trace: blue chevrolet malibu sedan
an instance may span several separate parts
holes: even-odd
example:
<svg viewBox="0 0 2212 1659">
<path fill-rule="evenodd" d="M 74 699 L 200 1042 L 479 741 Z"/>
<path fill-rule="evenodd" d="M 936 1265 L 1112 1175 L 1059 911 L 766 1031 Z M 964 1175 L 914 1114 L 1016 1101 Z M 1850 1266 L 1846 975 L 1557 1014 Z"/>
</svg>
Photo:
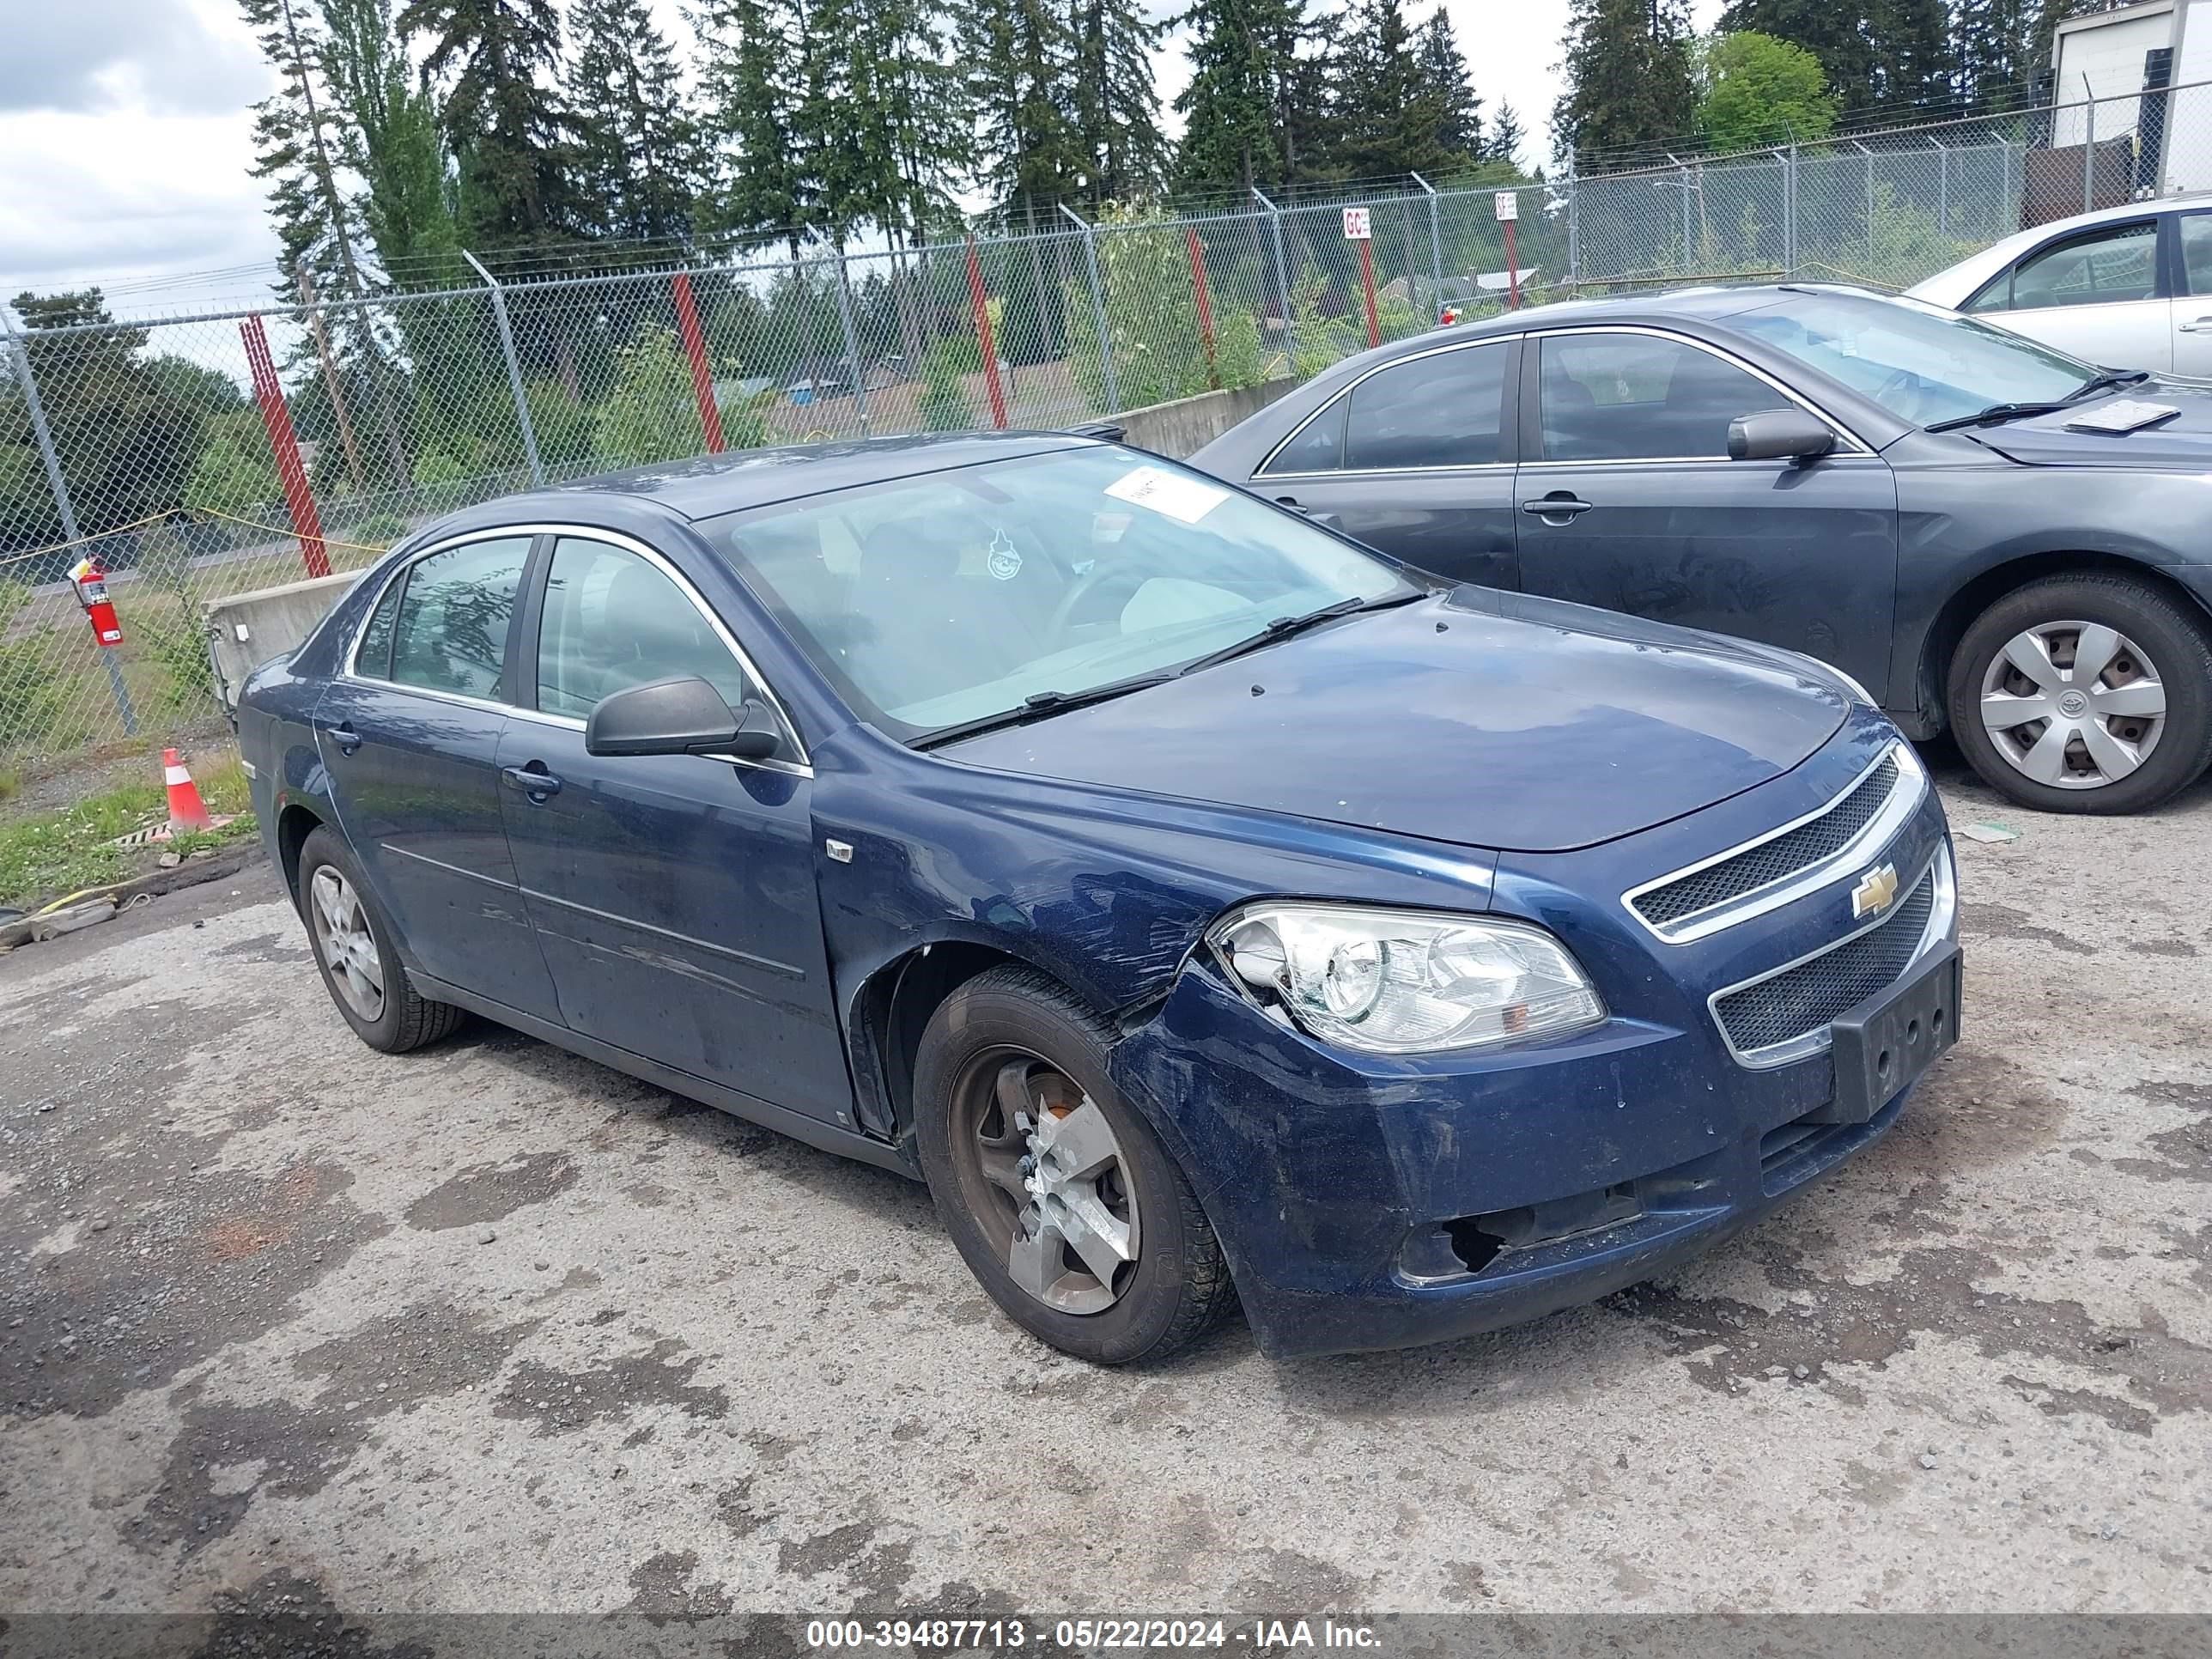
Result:
<svg viewBox="0 0 2212 1659">
<path fill-rule="evenodd" d="M 242 695 L 239 729 L 270 851 L 296 898 L 339 1013 L 374 1048 L 412 1049 L 474 1012 L 820 1146 L 924 1180 L 959 1251 L 1001 1309 L 1047 1343 L 1105 1364 L 1164 1356 L 1240 1301 L 1265 1351 L 1285 1356 L 1417 1344 L 1527 1319 L 1647 1277 L 1708 1246 L 1884 1132 L 1959 1026 L 1954 864 L 1942 812 L 1916 755 L 1851 681 L 1803 656 L 1557 602 L 1421 578 L 1305 518 L 1173 464 L 1090 435 L 1042 434 L 884 441 L 724 456 L 490 502 L 421 532 L 370 570 L 297 652 L 258 671 Z"/>
</svg>

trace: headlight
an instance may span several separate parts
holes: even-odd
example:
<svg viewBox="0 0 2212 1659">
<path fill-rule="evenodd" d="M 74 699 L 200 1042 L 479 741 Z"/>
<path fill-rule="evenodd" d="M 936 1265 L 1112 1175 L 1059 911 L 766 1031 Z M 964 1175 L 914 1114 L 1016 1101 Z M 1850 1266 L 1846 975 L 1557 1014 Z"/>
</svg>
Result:
<svg viewBox="0 0 2212 1659">
<path fill-rule="evenodd" d="M 1480 1048 L 1584 1029 L 1605 1019 L 1604 1004 L 1561 943 L 1538 927 L 1511 921 L 1348 906 L 1262 902 L 1234 911 L 1207 933 L 1207 943 L 1234 981 L 1261 1005 L 1279 1007 L 1303 1030 L 1322 1041 L 1373 1054 L 1407 1054 Z"/>
</svg>

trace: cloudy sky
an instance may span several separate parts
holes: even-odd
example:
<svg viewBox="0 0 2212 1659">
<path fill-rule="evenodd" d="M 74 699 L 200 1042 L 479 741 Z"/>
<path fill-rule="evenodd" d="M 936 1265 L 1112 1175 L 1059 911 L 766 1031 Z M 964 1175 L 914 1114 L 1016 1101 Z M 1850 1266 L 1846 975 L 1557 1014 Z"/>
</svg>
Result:
<svg viewBox="0 0 2212 1659">
<path fill-rule="evenodd" d="M 121 313 L 263 297 L 274 250 L 259 185 L 247 175 L 252 157 L 248 108 L 271 84 L 231 0 L 0 0 L 0 295 L 100 283 Z M 1486 104 L 1513 103 L 1535 146 L 1547 146 L 1544 119 L 1558 92 L 1556 65 L 1568 0 L 1444 0 Z M 1171 41 L 1162 56 L 1162 88 L 1170 97 L 1185 79 L 1180 43 Z M 653 0 L 672 36 L 689 42 L 675 0 Z M 1719 0 L 1698 0 L 1700 21 L 1717 9 Z M 1412 15 L 1425 19 L 1430 0 L 1411 0 Z M 201 275 L 187 286 L 173 280 L 184 272 Z"/>
</svg>

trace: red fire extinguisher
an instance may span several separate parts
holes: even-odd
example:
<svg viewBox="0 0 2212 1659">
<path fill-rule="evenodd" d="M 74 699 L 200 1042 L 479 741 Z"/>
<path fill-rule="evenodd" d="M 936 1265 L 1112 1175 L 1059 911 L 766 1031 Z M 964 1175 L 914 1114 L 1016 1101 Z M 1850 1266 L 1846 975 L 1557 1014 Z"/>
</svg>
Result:
<svg viewBox="0 0 2212 1659">
<path fill-rule="evenodd" d="M 106 571 L 95 556 L 87 556 L 70 570 L 69 578 L 80 606 L 86 612 L 98 644 L 106 648 L 118 646 L 124 638 L 113 603 L 108 599 L 106 583 Z"/>
</svg>

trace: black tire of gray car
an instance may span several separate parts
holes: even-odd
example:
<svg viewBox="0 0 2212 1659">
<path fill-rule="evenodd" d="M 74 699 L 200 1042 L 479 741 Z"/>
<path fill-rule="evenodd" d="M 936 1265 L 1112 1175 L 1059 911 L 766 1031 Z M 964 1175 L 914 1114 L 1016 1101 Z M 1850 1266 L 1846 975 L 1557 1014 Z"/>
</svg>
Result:
<svg viewBox="0 0 2212 1659">
<path fill-rule="evenodd" d="M 1007 1316 L 1041 1340 L 1077 1358 L 1107 1366 L 1159 1360 L 1199 1340 L 1236 1304 L 1232 1282 L 1214 1230 L 1185 1176 L 1141 1114 L 1111 1084 L 1106 1056 L 1116 1034 L 1054 980 L 1028 968 L 1009 966 L 988 970 L 956 989 L 938 1008 L 920 1040 L 914 1076 L 915 1128 L 921 1166 L 943 1224 L 978 1281 Z M 1032 1057 L 1097 1106 L 1110 1127 L 1139 1223 L 1134 1261 L 1116 1277 L 1125 1286 L 1111 1304 L 1094 1312 L 1069 1312 L 1047 1304 L 1017 1282 L 1006 1258 L 1008 1199 L 984 1185 L 974 1159 L 956 1158 L 953 1139 L 961 1113 L 956 1097 L 976 1071 L 1010 1054 Z"/>
<path fill-rule="evenodd" d="M 383 1053 L 401 1054 L 447 1036 L 462 1022 L 462 1009 L 420 996 L 410 981 L 394 944 L 392 927 L 369 889 L 350 850 L 327 828 L 311 830 L 301 846 L 297 866 L 295 901 L 309 933 L 311 947 L 334 1006 L 364 1043 Z M 313 912 L 315 875 L 325 868 L 336 872 L 358 902 L 360 917 L 373 945 L 381 977 L 381 1011 L 374 1019 L 362 1017 L 341 989 Z"/>
<path fill-rule="evenodd" d="M 1984 781 L 2021 805 L 2051 812 L 2119 815 L 2154 808 L 2200 777 L 2212 762 L 2212 645 L 2203 618 L 2172 597 L 2138 579 L 2099 572 L 2049 577 L 2029 583 L 1995 602 L 1970 624 L 1952 657 L 1947 690 L 1950 729 L 1963 754 Z M 2133 772 L 2100 787 L 2069 789 L 2030 779 L 2005 758 L 1982 723 L 1980 690 L 1998 654 L 2020 634 L 2063 619 L 2103 624 L 2135 641 L 2154 665 L 2166 692 L 2165 725 L 2148 756 Z"/>
</svg>

